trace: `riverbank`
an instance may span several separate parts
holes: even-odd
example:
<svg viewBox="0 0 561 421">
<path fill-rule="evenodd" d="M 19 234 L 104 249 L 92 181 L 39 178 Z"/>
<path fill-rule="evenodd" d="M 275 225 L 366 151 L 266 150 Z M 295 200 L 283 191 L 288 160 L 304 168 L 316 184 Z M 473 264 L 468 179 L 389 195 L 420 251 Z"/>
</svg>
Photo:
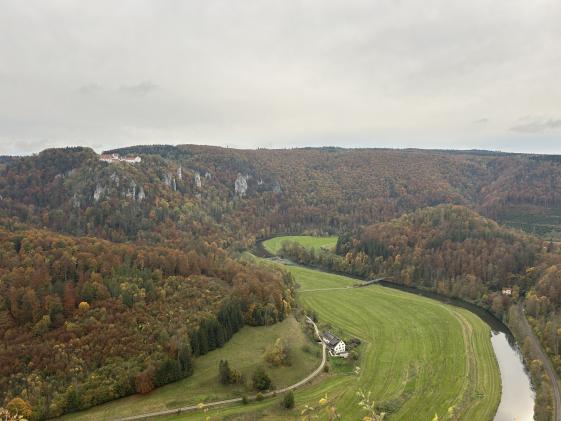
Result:
<svg viewBox="0 0 561 421">
<path fill-rule="evenodd" d="M 510 391 L 508 395 L 503 397 L 502 401 L 501 412 L 496 415 L 496 420 L 509 420 L 513 418 L 509 415 L 514 408 L 518 408 L 521 412 L 517 415 L 525 414 L 522 419 L 531 419 L 533 411 L 533 392 L 531 389 L 529 379 L 521 358 L 514 336 L 508 327 L 486 310 L 474 304 L 445 296 L 429 291 L 406 286 L 392 282 L 382 281 L 380 284 L 384 286 L 427 297 L 448 304 L 465 308 L 475 314 L 487 323 L 495 333 L 493 335 L 493 345 L 504 367 L 508 365 L 505 361 L 509 361 L 510 366 L 510 370 L 503 369 L 504 375 L 508 382 L 512 382 L 512 378 L 508 378 L 512 371 L 516 371 L 521 377 L 516 383 L 523 385 L 517 389 Z M 263 243 L 258 243 L 257 246 L 261 253 L 271 255 Z M 504 343 L 508 343 L 508 349 L 504 348 Z M 514 368 L 511 364 L 517 364 Z M 363 281 L 365 279 L 357 277 Z"/>
</svg>

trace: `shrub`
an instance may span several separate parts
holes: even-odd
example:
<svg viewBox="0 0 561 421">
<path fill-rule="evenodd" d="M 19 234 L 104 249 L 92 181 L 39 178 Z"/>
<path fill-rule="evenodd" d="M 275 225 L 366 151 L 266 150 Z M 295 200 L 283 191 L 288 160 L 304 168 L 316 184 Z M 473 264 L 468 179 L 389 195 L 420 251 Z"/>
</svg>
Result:
<svg viewBox="0 0 561 421">
<path fill-rule="evenodd" d="M 270 389 L 272 385 L 272 382 L 269 376 L 262 367 L 257 368 L 252 377 L 254 389 L 262 391 Z"/>
<path fill-rule="evenodd" d="M 30 404 L 26 401 L 18 397 L 17 397 L 10 400 L 6 406 L 6 409 L 9 411 L 11 415 L 16 416 L 21 416 L 25 418 L 30 418 L 32 414 L 32 410 Z"/>
<path fill-rule="evenodd" d="M 219 378 L 220 382 L 224 385 L 233 384 L 241 384 L 243 381 L 243 376 L 238 370 L 230 368 L 227 360 L 221 360 L 219 363 Z"/>
<path fill-rule="evenodd" d="M 277 367 L 283 365 L 287 366 L 290 365 L 290 355 L 289 348 L 284 341 L 279 337 L 272 346 L 267 349 L 265 356 L 266 361 L 273 366 Z"/>
<path fill-rule="evenodd" d="M 245 405 L 249 403 L 248 397 L 245 395 L 243 395 L 242 398 L 242 403 Z"/>
<path fill-rule="evenodd" d="M 330 367 L 328 363 L 326 363 L 323 368 L 323 370 L 326 374 L 327 373 L 330 371 Z"/>
<path fill-rule="evenodd" d="M 237 370 L 232 368 L 231 370 L 230 368 L 229 379 L 230 383 L 233 384 L 241 384 L 244 382 L 244 378 L 240 371 Z"/>
<path fill-rule="evenodd" d="M 260 392 L 256 394 L 256 401 L 260 401 L 264 400 L 264 395 Z"/>
<path fill-rule="evenodd" d="M 281 402 L 281 406 L 286 409 L 290 409 L 294 408 L 295 404 L 295 400 L 293 390 L 289 390 L 284 396 Z"/>
</svg>

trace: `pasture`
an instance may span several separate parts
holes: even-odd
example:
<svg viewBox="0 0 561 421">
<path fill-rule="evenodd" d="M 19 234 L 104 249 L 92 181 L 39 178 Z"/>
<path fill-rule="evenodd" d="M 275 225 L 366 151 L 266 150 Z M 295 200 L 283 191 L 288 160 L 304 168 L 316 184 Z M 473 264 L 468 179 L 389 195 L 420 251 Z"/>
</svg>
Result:
<svg viewBox="0 0 561 421">
<path fill-rule="evenodd" d="M 274 237 L 264 242 L 263 245 L 268 252 L 275 255 L 280 249 L 284 241 L 297 242 L 307 248 L 314 248 L 318 250 L 323 247 L 329 249 L 336 247 L 338 237 L 336 236 L 321 237 L 311 236 L 285 236 L 281 237 Z"/>
<path fill-rule="evenodd" d="M 370 391 L 373 399 L 387 414 L 388 420 L 432 420 L 436 413 L 441 419 L 447 419 L 450 409 L 462 420 L 492 420 L 500 399 L 501 389 L 499 370 L 491 343 L 489 326 L 471 312 L 420 296 L 376 285 L 363 288 L 351 288 L 357 281 L 350 278 L 296 266 L 286 266 L 299 284 L 298 301 L 303 308 L 315 310 L 319 317 L 319 324 L 328 327 L 341 335 L 344 340 L 354 336 L 361 339 L 358 374 L 333 372 L 314 385 L 296 392 L 296 409 L 289 411 L 279 409 L 279 398 L 214 410 L 203 413 L 186 414 L 170 418 L 175 420 L 206 419 L 276 419 L 298 418 L 305 404 L 318 408 L 318 401 L 326 395 L 344 419 L 361 419 L 365 414 L 358 406 L 357 390 Z M 266 244 L 271 250 L 282 242 L 282 238 L 276 238 L 273 246 Z"/>
</svg>

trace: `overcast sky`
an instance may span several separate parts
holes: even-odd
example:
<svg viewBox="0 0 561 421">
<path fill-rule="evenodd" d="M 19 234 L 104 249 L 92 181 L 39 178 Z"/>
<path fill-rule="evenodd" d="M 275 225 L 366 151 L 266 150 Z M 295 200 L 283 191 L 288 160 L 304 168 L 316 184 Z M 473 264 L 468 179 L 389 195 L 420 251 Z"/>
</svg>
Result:
<svg viewBox="0 0 561 421">
<path fill-rule="evenodd" d="M 32 153 L 51 146 L 88 145 L 97 150 L 141 143 L 188 143 L 277 148 L 310 145 L 484 149 L 561 154 L 561 0 L 443 0 L 293 1 L 289 0 L 161 1 L 62 1 L 0 0 L 0 154 Z"/>
</svg>

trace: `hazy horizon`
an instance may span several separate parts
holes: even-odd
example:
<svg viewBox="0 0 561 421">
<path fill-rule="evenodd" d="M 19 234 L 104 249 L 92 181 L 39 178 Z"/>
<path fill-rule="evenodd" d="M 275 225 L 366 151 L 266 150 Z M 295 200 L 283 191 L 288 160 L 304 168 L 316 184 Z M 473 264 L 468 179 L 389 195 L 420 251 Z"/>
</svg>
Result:
<svg viewBox="0 0 561 421">
<path fill-rule="evenodd" d="M 561 3 L 554 0 L 510 0 L 459 2 L 432 0 L 420 3 L 400 0 L 334 2 L 317 0 L 302 2 L 271 1 L 209 2 L 186 1 L 152 2 L 148 1 L 77 3 L 63 0 L 55 2 L 2 0 L 0 48 L 0 155 L 31 154 L 47 148 L 80 145 L 102 150 L 137 144 L 203 144 L 244 148 L 284 148 L 314 146 L 498 150 L 506 152 L 561 154 L 561 48 Z"/>
<path fill-rule="evenodd" d="M 422 151 L 451 152 L 463 152 L 467 153 L 474 152 L 484 152 L 500 154 L 555 155 L 561 155 L 554 153 L 524 152 L 486 149 L 462 148 L 451 149 L 449 148 L 434 148 L 412 147 L 389 147 L 367 146 L 347 146 L 325 145 L 309 146 L 305 145 L 285 147 L 241 147 L 226 145 L 219 145 L 195 143 L 185 143 L 173 144 L 161 143 L 157 144 L 145 143 L 143 144 L 134 144 L 124 145 L 117 147 L 104 149 L 94 148 L 87 145 L 71 144 L 60 146 L 46 147 L 40 150 L 27 153 L 13 154 L 4 154 L 0 153 L 0 156 L 14 156 L 14 157 L 35 155 L 47 149 L 68 148 L 77 148 L 81 147 L 93 149 L 96 153 L 100 154 L 107 151 L 139 146 L 210 146 L 235 149 L 248 150 L 256 150 L 260 149 L 273 150 L 291 150 L 311 148 L 335 148 L 352 150 L 353 149 L 375 149 L 386 150 L 409 151 L 417 150 Z"/>
</svg>

